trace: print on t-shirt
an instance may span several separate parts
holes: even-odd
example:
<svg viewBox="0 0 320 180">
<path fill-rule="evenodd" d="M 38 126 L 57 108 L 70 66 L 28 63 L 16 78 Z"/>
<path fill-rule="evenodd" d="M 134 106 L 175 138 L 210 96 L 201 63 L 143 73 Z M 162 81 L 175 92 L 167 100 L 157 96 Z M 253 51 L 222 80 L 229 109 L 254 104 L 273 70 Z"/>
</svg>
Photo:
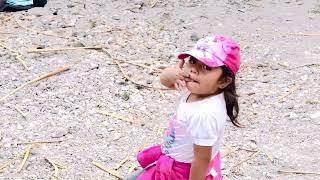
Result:
<svg viewBox="0 0 320 180">
<path fill-rule="evenodd" d="M 169 154 L 169 149 L 173 146 L 175 142 L 176 132 L 174 124 L 176 121 L 176 115 L 174 115 L 172 119 L 169 123 L 169 125 L 165 133 L 165 137 L 164 140 L 165 140 L 163 148 L 165 154 Z"/>
</svg>

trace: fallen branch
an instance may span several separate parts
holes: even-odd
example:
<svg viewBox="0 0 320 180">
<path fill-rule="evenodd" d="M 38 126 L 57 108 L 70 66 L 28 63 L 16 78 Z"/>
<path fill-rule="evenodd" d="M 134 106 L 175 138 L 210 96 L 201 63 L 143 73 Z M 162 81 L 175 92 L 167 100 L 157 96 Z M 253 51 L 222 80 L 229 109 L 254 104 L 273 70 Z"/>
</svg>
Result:
<svg viewBox="0 0 320 180">
<path fill-rule="evenodd" d="M 126 79 L 132 82 L 133 83 L 143 87 L 150 88 L 156 90 L 160 89 L 161 90 L 171 90 L 167 88 L 163 88 L 155 87 L 151 86 L 140 83 L 133 80 L 125 73 L 118 60 L 114 60 L 114 61 L 117 65 L 119 68 L 119 69 L 124 77 Z"/>
<path fill-rule="evenodd" d="M 289 171 L 285 170 L 278 170 L 278 173 L 282 173 L 287 174 L 287 173 L 296 174 L 309 174 L 316 175 L 320 175 L 320 172 L 312 172 L 298 171 L 291 171 L 287 170 Z"/>
<path fill-rule="evenodd" d="M 39 141 L 25 142 L 21 142 L 17 143 L 18 145 L 21 144 L 39 144 L 54 143 L 59 143 L 66 140 L 67 139 L 62 139 L 60 140 L 49 140 Z"/>
<path fill-rule="evenodd" d="M 15 108 L 17 111 L 18 112 L 25 118 L 26 118 L 26 114 L 21 111 L 21 109 L 16 106 L 15 107 Z"/>
<path fill-rule="evenodd" d="M 121 174 L 119 172 L 112 169 L 104 166 L 97 162 L 93 161 L 92 164 L 104 171 L 107 172 L 112 175 L 120 179 L 124 179 L 123 175 L 122 177 Z"/>
<path fill-rule="evenodd" d="M 48 52 L 63 51 L 74 50 L 89 49 L 99 49 L 106 48 L 106 46 L 90 46 L 86 47 L 75 47 L 59 48 L 55 48 L 39 49 L 33 49 L 26 51 L 29 53 L 35 53 Z"/>
<path fill-rule="evenodd" d="M 105 111 L 98 111 L 98 113 L 104 115 L 108 116 L 121 120 L 134 123 L 134 121 L 133 120 L 126 117 L 124 117 L 120 115 L 113 113 L 112 113 Z"/>
<path fill-rule="evenodd" d="M 261 153 L 259 152 L 261 151 L 257 151 L 257 152 L 251 154 L 250 156 L 243 160 L 234 165 L 230 168 L 231 170 L 239 166 L 243 163 L 248 161 L 252 159 Z"/>
<path fill-rule="evenodd" d="M 65 71 L 69 70 L 71 68 L 67 65 L 66 65 L 46 74 L 42 75 L 39 77 L 29 81 L 23 84 L 14 90 L 9 93 L 5 96 L 0 99 L 0 102 L 3 101 L 9 96 L 15 93 L 23 88 L 36 82 L 50 77 Z"/>
<path fill-rule="evenodd" d="M 5 49 L 6 49 L 12 53 L 13 53 L 17 60 L 23 65 L 25 69 L 29 71 L 30 69 L 26 64 L 24 60 L 22 59 L 22 55 L 17 51 L 10 48 L 1 43 L 0 42 L 0 46 Z"/>
<path fill-rule="evenodd" d="M 25 155 L 24 153 L 24 157 L 19 167 L 18 172 L 19 172 L 23 169 L 30 154 L 30 153 L 32 146 L 33 145 L 29 145 L 26 150 Z"/>
<path fill-rule="evenodd" d="M 128 156 L 126 157 L 121 161 L 120 161 L 116 167 L 113 169 L 117 170 L 125 163 L 129 160 L 129 157 Z"/>
<path fill-rule="evenodd" d="M 301 88 L 301 85 L 300 84 L 293 86 L 289 91 L 289 92 L 284 95 L 279 97 L 278 100 L 280 103 L 284 102 L 289 95 L 290 95 Z"/>
</svg>

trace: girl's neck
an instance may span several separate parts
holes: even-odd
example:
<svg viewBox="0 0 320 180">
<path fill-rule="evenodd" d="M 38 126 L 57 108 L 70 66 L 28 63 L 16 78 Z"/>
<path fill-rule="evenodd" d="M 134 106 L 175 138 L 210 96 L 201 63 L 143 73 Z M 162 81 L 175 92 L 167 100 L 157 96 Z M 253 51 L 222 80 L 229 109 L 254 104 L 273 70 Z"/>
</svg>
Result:
<svg viewBox="0 0 320 180">
<path fill-rule="evenodd" d="M 217 93 L 203 95 L 199 94 L 190 93 L 190 94 L 187 99 L 186 102 L 189 103 L 203 100 L 209 97 L 219 94 L 219 92 L 215 92 Z"/>
</svg>

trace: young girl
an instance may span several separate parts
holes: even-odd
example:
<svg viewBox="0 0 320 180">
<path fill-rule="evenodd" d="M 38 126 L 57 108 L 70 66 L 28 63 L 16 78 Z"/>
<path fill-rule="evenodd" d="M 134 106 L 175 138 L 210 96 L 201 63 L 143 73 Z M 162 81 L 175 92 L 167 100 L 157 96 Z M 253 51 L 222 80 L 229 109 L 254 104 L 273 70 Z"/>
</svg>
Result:
<svg viewBox="0 0 320 180">
<path fill-rule="evenodd" d="M 235 85 L 235 75 L 239 69 L 240 65 L 240 47 L 232 40 L 222 36 L 210 36 L 199 40 L 193 49 L 178 55 L 180 61 L 178 67 L 165 69 L 161 75 L 160 80 L 163 85 L 169 88 L 178 89 L 181 93 L 181 98 L 176 113 L 170 122 L 166 132 L 163 144 L 154 146 L 146 149 L 139 153 L 137 157 L 139 163 L 144 169 L 132 176 L 125 179 L 152 180 L 200 180 L 207 179 L 218 180 L 222 179 L 220 164 L 220 155 L 219 150 L 222 142 L 227 116 L 235 126 L 239 126 L 237 119 L 239 109 Z"/>
</svg>

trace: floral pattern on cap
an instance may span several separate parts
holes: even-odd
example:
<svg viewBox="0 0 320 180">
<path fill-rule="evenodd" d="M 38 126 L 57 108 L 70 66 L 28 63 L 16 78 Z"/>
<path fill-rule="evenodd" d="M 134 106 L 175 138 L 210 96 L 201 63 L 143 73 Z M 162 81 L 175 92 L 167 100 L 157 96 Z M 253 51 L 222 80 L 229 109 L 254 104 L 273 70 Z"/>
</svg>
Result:
<svg viewBox="0 0 320 180">
<path fill-rule="evenodd" d="M 189 56 L 193 56 L 207 65 L 211 67 L 216 67 L 225 65 L 231 69 L 233 73 L 235 73 L 239 70 L 240 64 L 240 48 L 238 44 L 231 39 L 223 36 L 209 36 L 198 41 L 193 49 L 189 51 L 179 54 L 178 57 L 179 59 L 183 59 Z"/>
</svg>

